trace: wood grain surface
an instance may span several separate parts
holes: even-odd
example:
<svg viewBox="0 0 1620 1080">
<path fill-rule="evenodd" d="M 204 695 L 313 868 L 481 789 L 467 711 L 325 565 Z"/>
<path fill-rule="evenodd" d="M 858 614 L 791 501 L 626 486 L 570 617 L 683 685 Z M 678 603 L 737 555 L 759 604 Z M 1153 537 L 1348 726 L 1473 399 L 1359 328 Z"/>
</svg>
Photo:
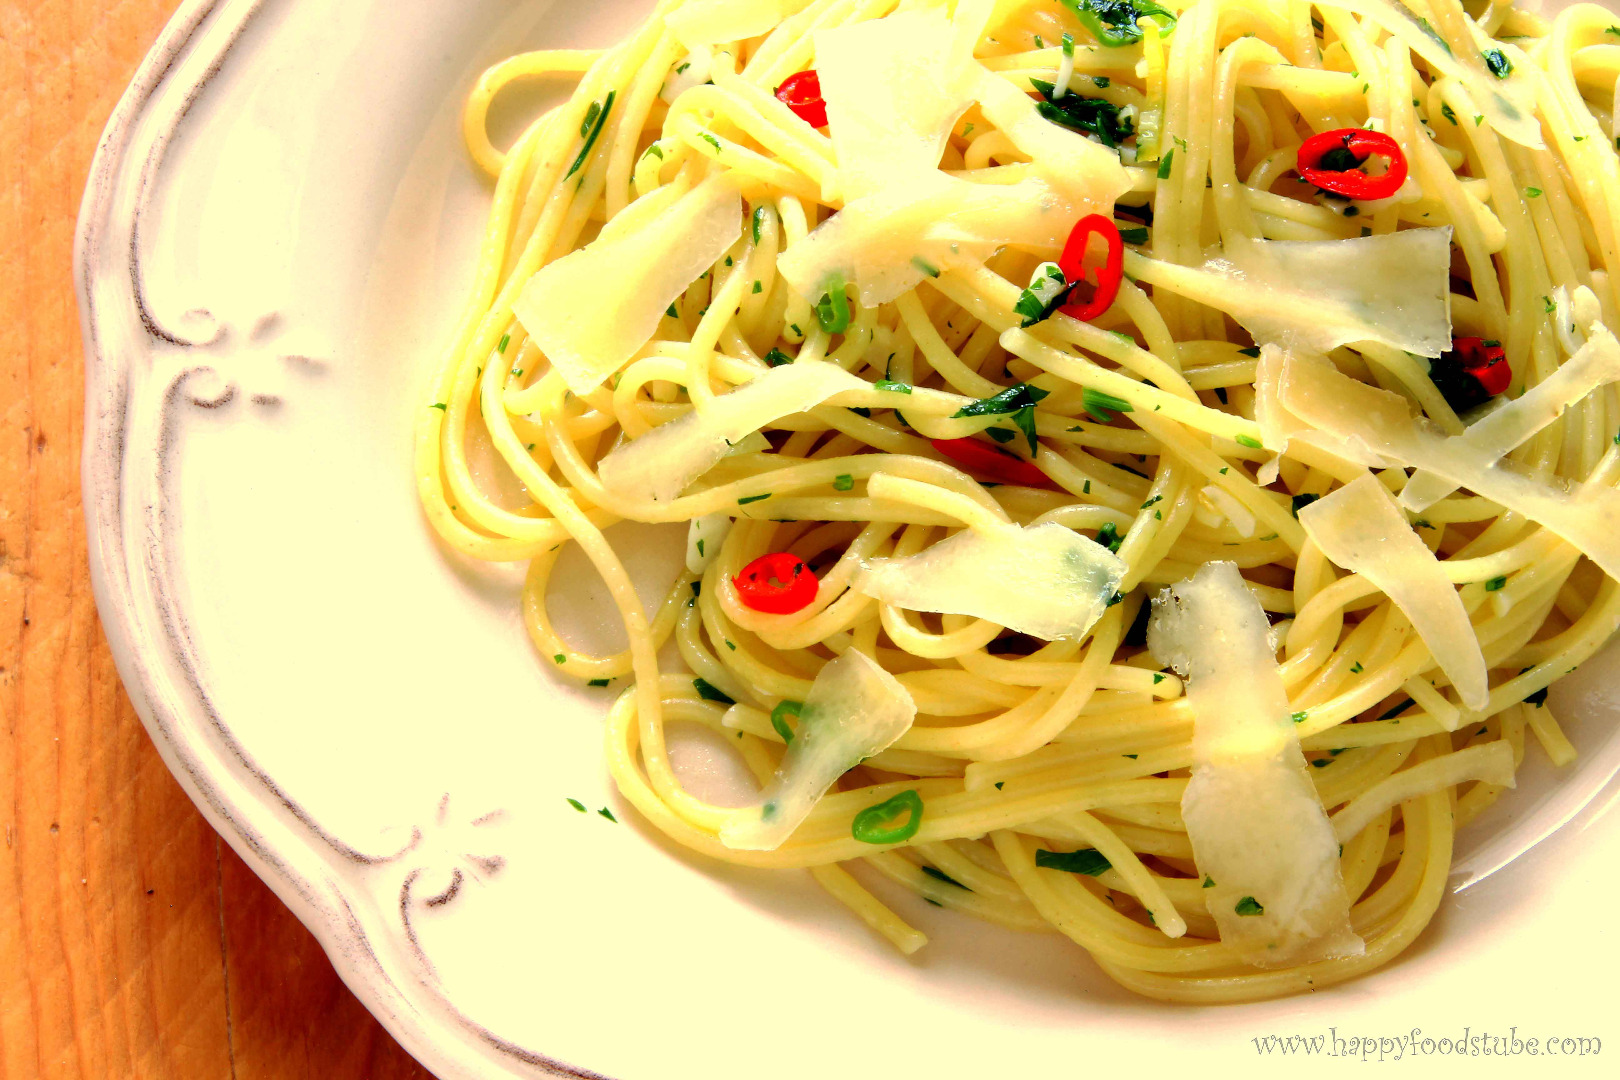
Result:
<svg viewBox="0 0 1620 1080">
<path fill-rule="evenodd" d="M 99 625 L 90 589 L 79 485 L 83 363 L 70 268 L 75 217 L 93 151 L 110 111 L 178 0 L 0 0 L 0 1079 L 109 1078 L 392 1080 L 430 1075 L 399 1048 L 343 986 L 312 937 L 212 831 L 163 767 L 121 687 Z"/>
</svg>

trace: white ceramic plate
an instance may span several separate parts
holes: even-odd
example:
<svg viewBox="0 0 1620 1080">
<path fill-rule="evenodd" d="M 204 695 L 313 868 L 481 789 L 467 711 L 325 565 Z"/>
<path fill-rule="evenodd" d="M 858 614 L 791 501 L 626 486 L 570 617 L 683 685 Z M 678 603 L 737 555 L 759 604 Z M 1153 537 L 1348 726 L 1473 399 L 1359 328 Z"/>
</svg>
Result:
<svg viewBox="0 0 1620 1080">
<path fill-rule="evenodd" d="M 412 414 L 465 291 L 490 187 L 471 170 L 457 138 L 458 105 L 478 70 L 522 46 L 610 44 L 652 4 L 484 0 L 186 0 L 111 121 L 85 199 L 76 261 L 89 364 L 85 490 L 98 602 L 125 683 L 166 761 L 219 830 L 319 936 L 346 981 L 406 1047 L 445 1078 L 601 1074 L 619 1078 L 1074 1074 L 1191 1054 L 1200 1068 L 1276 1071 L 1292 1059 L 1258 1053 L 1252 1040 L 1270 1035 L 1450 1036 L 1516 1027 L 1520 1037 L 1597 1036 L 1618 1047 L 1608 979 L 1620 961 L 1610 905 L 1620 884 L 1620 825 L 1605 810 L 1616 792 L 1614 662 L 1594 662 L 1554 696 L 1583 757 L 1554 787 L 1537 750 L 1519 791 L 1463 837 L 1459 886 L 1417 948 L 1376 976 L 1309 998 L 1204 1011 L 1151 1004 L 1119 991 L 1065 938 L 1010 934 L 897 897 L 898 907 L 935 939 L 917 960 L 900 958 L 800 875 L 749 872 L 699 861 L 648 831 L 611 794 L 600 761 L 600 719 L 609 698 L 553 680 L 519 627 L 516 569 L 470 565 L 440 551 L 419 518 L 410 472 Z M 616 631 L 592 572 L 582 568 L 571 604 L 583 643 L 610 642 Z M 645 529 L 638 572 L 654 591 L 675 573 L 679 536 Z"/>
</svg>

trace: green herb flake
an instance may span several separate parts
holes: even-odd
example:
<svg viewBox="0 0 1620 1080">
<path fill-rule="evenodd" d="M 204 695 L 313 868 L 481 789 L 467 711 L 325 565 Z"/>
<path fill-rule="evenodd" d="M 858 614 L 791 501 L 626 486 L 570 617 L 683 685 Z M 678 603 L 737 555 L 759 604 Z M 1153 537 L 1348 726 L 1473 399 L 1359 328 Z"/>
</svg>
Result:
<svg viewBox="0 0 1620 1080">
<path fill-rule="evenodd" d="M 1112 522 L 1107 522 L 1099 529 L 1096 539 L 1097 543 L 1107 547 L 1110 552 L 1117 554 L 1124 539 L 1119 533 L 1116 525 Z"/>
<path fill-rule="evenodd" d="M 1055 852 L 1039 848 L 1036 853 L 1036 866 L 1045 868 L 1094 877 L 1098 877 L 1113 867 L 1110 861 L 1094 849 L 1083 849 L 1071 852 Z"/>
<path fill-rule="evenodd" d="M 1291 507 L 1294 518 L 1298 519 L 1300 511 L 1315 502 L 1320 500 L 1321 496 L 1314 494 L 1300 494 L 1292 497 L 1292 505 Z"/>
<path fill-rule="evenodd" d="M 852 490 L 854 483 L 854 477 L 850 474 L 843 474 L 835 478 L 833 485 L 836 490 L 846 492 Z"/>
<path fill-rule="evenodd" d="M 1203 889 L 1215 888 L 1215 884 L 1212 878 L 1206 875 L 1202 885 Z"/>
<path fill-rule="evenodd" d="M 727 705 L 735 705 L 735 700 L 699 676 L 693 680 L 693 685 L 700 697 L 705 700 Z"/>
<path fill-rule="evenodd" d="M 795 359 L 777 348 L 772 348 L 763 359 L 771 368 L 793 363 Z"/>
<path fill-rule="evenodd" d="M 1145 227 L 1119 229 L 1122 241 L 1127 244 L 1138 245 L 1147 243 L 1149 239 L 1149 229 Z"/>
<path fill-rule="evenodd" d="M 742 497 L 737 500 L 738 505 L 747 505 L 766 500 L 772 497 L 772 493 L 767 493 L 755 496 Z"/>
<path fill-rule="evenodd" d="M 443 412 L 447 412 L 448 407 L 446 403 L 435 403 L 428 407 L 435 409 L 437 409 Z"/>
<path fill-rule="evenodd" d="M 598 814 L 609 821 L 617 824 L 618 820 L 609 808 L 604 807 L 604 808 L 599 809 Z"/>
<path fill-rule="evenodd" d="M 1005 782 L 1003 781 L 999 781 L 994 783 L 994 787 L 999 791 L 1003 789 Z"/>
<path fill-rule="evenodd" d="M 1535 198 L 1541 196 L 1543 193 L 1542 189 L 1533 186 L 1524 188 L 1524 194 L 1529 198 Z"/>
<path fill-rule="evenodd" d="M 1144 503 L 1138 509 L 1145 510 L 1152 507 L 1163 500 L 1163 494 L 1154 496 Z"/>
<path fill-rule="evenodd" d="M 790 715 L 796 720 L 801 718 L 804 706 L 802 702 L 787 700 L 783 700 L 771 711 L 770 720 L 773 728 L 782 739 L 785 744 L 790 744 L 794 737 L 794 730 L 787 724 L 787 719 Z"/>
<path fill-rule="evenodd" d="M 1235 913 L 1241 916 L 1260 916 L 1265 912 L 1263 907 L 1253 896 L 1245 896 L 1238 901 L 1234 908 Z"/>
<path fill-rule="evenodd" d="M 588 813 L 587 808 L 583 803 L 576 799 L 567 797 L 566 802 L 578 812 L 583 813 Z"/>
<path fill-rule="evenodd" d="M 934 266 L 925 260 L 920 256 L 914 256 L 910 261 L 911 265 L 920 272 L 931 278 L 939 278 L 941 273 L 940 269 Z"/>
<path fill-rule="evenodd" d="M 761 281 L 757 280 L 753 283 L 752 293 L 757 296 L 763 292 L 763 286 Z"/>
<path fill-rule="evenodd" d="M 1164 681 L 1165 677 L 1164 673 L 1153 673 L 1153 684 L 1158 685 Z"/>
<path fill-rule="evenodd" d="M 1364 665 L 1359 661 L 1354 663 L 1350 669 L 1351 673 L 1356 674 L 1362 674 L 1365 670 Z"/>
<path fill-rule="evenodd" d="M 1394 707 L 1378 717 L 1377 721 L 1392 720 L 1413 707 L 1415 706 L 1415 701 L 1409 698 L 1406 701 Z"/>
<path fill-rule="evenodd" d="M 1260 441 L 1248 435 L 1239 435 L 1234 439 L 1238 444 L 1253 449 L 1261 449 L 1262 445 Z"/>
<path fill-rule="evenodd" d="M 611 681 L 610 679 L 603 678 L 601 679 L 593 679 L 588 682 L 588 686 L 600 688 L 609 686 Z"/>
<path fill-rule="evenodd" d="M 598 111 L 594 102 L 592 108 L 594 115 L 588 114 L 588 123 L 581 129 L 581 134 L 585 141 L 583 146 L 564 179 L 569 179 L 582 168 L 599 139 L 615 101 L 616 91 L 609 91 L 603 104 Z"/>
<path fill-rule="evenodd" d="M 673 301 L 666 310 L 666 315 L 671 318 L 680 318 L 679 313 L 674 302 Z"/>
<path fill-rule="evenodd" d="M 1457 125 L 1457 117 L 1450 105 L 1446 103 L 1442 103 L 1441 108 L 1441 115 L 1453 125 Z"/>
<path fill-rule="evenodd" d="M 1482 55 L 1488 69 L 1499 79 L 1505 79 L 1510 75 L 1513 69 L 1513 65 L 1502 49 L 1498 48 L 1485 51 Z"/>
<path fill-rule="evenodd" d="M 1491 579 L 1485 583 L 1485 588 L 1487 592 L 1494 592 L 1499 591 L 1504 588 L 1507 583 L 1507 576 L 1498 576 Z"/>
<path fill-rule="evenodd" d="M 926 875 L 945 884 L 967 891 L 972 891 L 942 871 L 930 865 L 921 865 L 920 870 Z"/>
<path fill-rule="evenodd" d="M 1172 148 L 1164 154 L 1158 165 L 1156 176 L 1161 180 L 1166 180 L 1170 178 L 1175 150 Z"/>
<path fill-rule="evenodd" d="M 561 665 L 566 662 L 566 654 L 555 654 L 553 659 L 556 664 Z"/>
<path fill-rule="evenodd" d="M 1294 724 L 1303 724 L 1309 717 L 1309 711 L 1300 711 L 1292 714 L 1291 719 Z"/>
<path fill-rule="evenodd" d="M 1259 346 L 1251 346 L 1239 350 L 1240 355 L 1250 358 L 1259 358 L 1261 354 L 1261 350 Z"/>
<path fill-rule="evenodd" d="M 1129 402 L 1116 396 L 1085 386 L 1082 393 L 1082 403 L 1085 410 L 1097 423 L 1107 424 L 1113 420 L 1116 413 L 1128 413 L 1134 411 L 1134 406 Z"/>
<path fill-rule="evenodd" d="M 1477 127 L 1481 125 L 1484 118 L 1483 114 L 1475 114 L 1474 118 L 1474 122 Z"/>
<path fill-rule="evenodd" d="M 913 394 L 913 387 L 905 383 L 885 379 L 874 382 L 874 389 L 883 391 L 908 395 Z"/>
<path fill-rule="evenodd" d="M 716 136 L 706 130 L 699 133 L 701 138 L 712 146 L 717 151 L 722 150 L 722 145 Z"/>
</svg>

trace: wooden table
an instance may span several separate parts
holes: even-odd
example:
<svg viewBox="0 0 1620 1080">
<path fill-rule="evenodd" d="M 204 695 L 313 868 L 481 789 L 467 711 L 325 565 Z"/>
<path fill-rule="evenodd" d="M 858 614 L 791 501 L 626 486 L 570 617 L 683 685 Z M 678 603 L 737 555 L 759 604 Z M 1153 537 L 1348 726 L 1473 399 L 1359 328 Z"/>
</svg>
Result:
<svg viewBox="0 0 1620 1080">
<path fill-rule="evenodd" d="M 120 685 L 99 625 L 90 589 L 79 487 L 83 360 L 69 264 L 75 219 L 92 152 L 110 111 L 178 0 L 0 0 L 0 1080 L 68 1077 L 200 1080 L 237 1077 L 391 1080 L 430 1076 L 396 1045 L 344 987 L 311 936 L 206 824 L 159 760 Z"/>
</svg>

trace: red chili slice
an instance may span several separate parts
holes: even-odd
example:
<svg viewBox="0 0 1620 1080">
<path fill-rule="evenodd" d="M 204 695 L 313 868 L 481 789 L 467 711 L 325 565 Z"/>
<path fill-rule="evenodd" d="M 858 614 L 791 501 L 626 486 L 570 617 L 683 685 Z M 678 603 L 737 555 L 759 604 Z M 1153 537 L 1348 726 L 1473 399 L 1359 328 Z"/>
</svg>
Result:
<svg viewBox="0 0 1620 1080">
<path fill-rule="evenodd" d="M 1386 133 L 1358 128 L 1347 128 L 1322 133 L 1307 140 L 1297 153 L 1297 172 L 1304 181 L 1326 191 L 1357 200 L 1378 200 L 1393 196 L 1403 185 L 1408 175 L 1408 161 L 1398 142 Z M 1366 173 L 1363 166 L 1374 155 L 1386 158 L 1387 171 L 1377 176 Z"/>
<path fill-rule="evenodd" d="M 1476 380 L 1488 395 L 1494 397 L 1506 392 L 1512 381 L 1512 370 L 1506 360 L 1504 347 L 1498 341 L 1487 341 L 1477 337 L 1455 338 L 1453 349 L 1465 372 Z"/>
<path fill-rule="evenodd" d="M 806 608 L 814 602 L 819 592 L 819 579 L 802 559 L 790 553 L 775 553 L 764 556 L 748 565 L 733 581 L 744 605 L 754 611 L 771 614 L 793 614 Z"/>
<path fill-rule="evenodd" d="M 932 446 L 943 455 L 969 471 L 982 475 L 995 482 L 1030 487 L 1054 487 L 1052 480 L 1034 464 L 1000 450 L 980 440 L 971 437 L 952 440 L 932 440 Z"/>
<path fill-rule="evenodd" d="M 1109 218 L 1101 215 L 1089 215 L 1081 220 L 1070 234 L 1059 262 L 1059 268 L 1071 286 L 1086 281 L 1085 262 L 1090 238 L 1095 235 L 1103 237 L 1107 245 L 1106 262 L 1096 270 L 1095 289 L 1090 299 L 1085 301 L 1072 301 L 1060 309 L 1063 313 L 1081 321 L 1093 321 L 1109 310 L 1117 299 L 1122 284 L 1124 247 L 1122 238 L 1117 228 Z"/>
<path fill-rule="evenodd" d="M 777 90 L 775 96 L 790 107 L 793 112 L 812 126 L 819 129 L 827 127 L 829 122 L 818 73 L 811 69 L 794 74 L 786 79 Z"/>
</svg>

